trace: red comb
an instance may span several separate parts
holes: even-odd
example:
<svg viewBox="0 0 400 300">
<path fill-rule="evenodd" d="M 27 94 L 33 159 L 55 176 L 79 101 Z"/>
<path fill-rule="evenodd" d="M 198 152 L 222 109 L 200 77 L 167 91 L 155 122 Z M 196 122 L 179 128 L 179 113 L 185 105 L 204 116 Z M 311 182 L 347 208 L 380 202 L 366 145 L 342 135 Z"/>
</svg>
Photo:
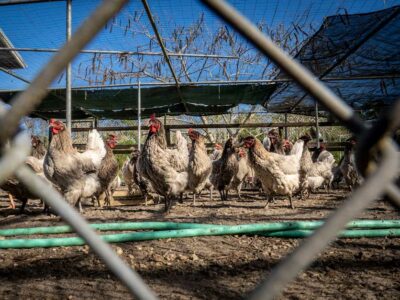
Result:
<svg viewBox="0 0 400 300">
<path fill-rule="evenodd" d="M 53 119 L 52 117 L 49 121 L 50 124 L 54 123 L 55 121 L 54 117 Z"/>
<path fill-rule="evenodd" d="M 192 133 L 193 129 L 191 128 L 189 128 L 188 131 L 189 134 Z"/>
<path fill-rule="evenodd" d="M 154 113 L 150 115 L 150 120 L 154 121 L 156 118 L 156 117 L 155 113 Z"/>
</svg>

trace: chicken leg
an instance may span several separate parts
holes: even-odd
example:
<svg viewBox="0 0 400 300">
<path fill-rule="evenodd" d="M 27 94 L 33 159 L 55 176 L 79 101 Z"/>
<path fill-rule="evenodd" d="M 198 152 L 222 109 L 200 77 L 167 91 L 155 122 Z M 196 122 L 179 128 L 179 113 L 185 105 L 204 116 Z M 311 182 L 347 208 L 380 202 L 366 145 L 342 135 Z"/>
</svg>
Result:
<svg viewBox="0 0 400 300">
<path fill-rule="evenodd" d="M 242 182 L 237 186 L 237 193 L 239 201 L 241 198 L 242 200 L 241 195 Z"/>
<path fill-rule="evenodd" d="M 290 206 L 293 210 L 295 208 L 293 203 L 292 196 L 293 195 L 289 195 Z"/>
<path fill-rule="evenodd" d="M 221 189 L 220 191 L 219 189 L 221 199 L 222 201 L 227 200 L 227 194 L 225 189 Z"/>
<path fill-rule="evenodd" d="M 10 203 L 9 208 L 15 209 L 15 203 L 12 195 L 9 193 L 8 195 Z"/>
<path fill-rule="evenodd" d="M 273 203 L 274 201 L 275 200 L 273 195 L 269 194 L 267 194 L 267 202 L 264 208 L 268 208 L 270 203 Z"/>
<path fill-rule="evenodd" d="M 165 208 L 164 210 L 167 215 L 170 211 L 172 204 L 172 198 L 169 196 L 165 196 Z"/>
<path fill-rule="evenodd" d="M 21 214 L 24 213 L 25 207 L 27 203 L 28 199 L 26 198 L 22 199 L 21 198 L 22 204 L 23 205 L 21 205 L 19 213 Z"/>
<path fill-rule="evenodd" d="M 183 204 L 183 193 L 180 193 L 179 199 L 179 203 L 182 204 Z"/>
</svg>

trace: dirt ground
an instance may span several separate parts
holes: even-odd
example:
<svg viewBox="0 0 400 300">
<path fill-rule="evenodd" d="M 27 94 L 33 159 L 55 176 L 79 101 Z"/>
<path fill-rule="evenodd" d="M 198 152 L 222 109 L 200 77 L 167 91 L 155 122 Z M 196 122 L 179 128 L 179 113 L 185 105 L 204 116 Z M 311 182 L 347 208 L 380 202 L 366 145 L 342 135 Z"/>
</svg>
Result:
<svg viewBox="0 0 400 300">
<path fill-rule="evenodd" d="M 176 239 L 118 244 L 112 245 L 124 260 L 134 267 L 161 299 L 241 299 L 246 297 L 284 256 L 295 248 L 302 240 L 243 236 L 223 236 Z M 126 299 L 131 297 L 127 291 L 87 247 L 64 247 L 64 248 L 0 250 L 0 299 Z M 325 251 L 311 267 L 286 288 L 280 299 L 400 299 L 400 238 L 363 239 L 342 239 L 335 242 Z M 86 206 L 84 215 L 89 222 L 134 221 L 146 220 L 230 224 L 238 224 L 259 222 L 320 219 L 326 216 L 345 199 L 346 191 L 338 190 L 328 193 L 313 194 L 308 201 L 295 201 L 296 209 L 289 209 L 287 200 L 279 200 L 264 210 L 264 200 L 254 192 L 244 193 L 244 200 L 233 199 L 227 202 L 211 201 L 204 195 L 194 207 L 189 199 L 180 205 L 175 205 L 169 215 L 163 215 L 161 204 L 148 206 L 141 205 L 117 206 L 109 209 Z M 5 228 L 56 225 L 63 224 L 58 217 L 42 215 L 38 200 L 26 205 L 31 211 L 21 216 L 7 208 L 8 203 L 4 197 L 0 202 L 0 227 Z M 359 218 L 390 219 L 399 218 L 399 212 L 383 201 L 378 201 Z"/>
</svg>

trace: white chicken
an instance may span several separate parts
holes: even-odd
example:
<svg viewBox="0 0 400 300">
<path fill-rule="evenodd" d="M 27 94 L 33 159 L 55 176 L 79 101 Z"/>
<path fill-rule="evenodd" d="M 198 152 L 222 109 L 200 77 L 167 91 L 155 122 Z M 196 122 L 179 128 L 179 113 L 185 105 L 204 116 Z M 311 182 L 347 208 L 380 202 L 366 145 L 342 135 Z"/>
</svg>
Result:
<svg viewBox="0 0 400 300">
<path fill-rule="evenodd" d="M 179 161 L 180 154 L 179 151 L 184 149 L 168 149 L 167 146 L 164 127 L 161 122 L 152 115 L 149 122 L 149 131 L 148 136 L 144 144 L 138 163 L 141 175 L 148 179 L 156 192 L 165 198 L 165 211 L 169 213 L 172 203 L 172 198 L 180 195 L 187 189 L 188 180 L 187 163 Z M 177 143 L 178 147 L 184 145 L 187 152 L 187 142 L 179 141 Z M 179 136 L 177 133 L 177 137 L 179 140 Z"/>
<path fill-rule="evenodd" d="M 236 190 L 239 199 L 241 199 L 241 192 L 242 186 L 246 178 L 248 177 L 252 178 L 254 176 L 254 172 L 250 166 L 249 164 L 248 157 L 247 153 L 241 148 L 239 148 L 239 150 L 237 154 L 238 165 L 237 166 L 237 171 L 229 185 L 229 189 L 232 189 Z"/>
<path fill-rule="evenodd" d="M 19 180 L 14 177 L 10 178 L 1 185 L 0 184 L 0 188 L 8 192 L 8 196 L 10 201 L 10 207 L 15 209 L 14 197 L 21 201 L 22 205 L 20 209 L 20 213 L 23 213 L 26 205 L 29 199 L 37 199 L 37 196 L 31 193 Z M 28 156 L 25 161 L 25 165 L 32 169 L 37 175 L 50 184 L 46 178 L 44 174 L 43 167 L 44 156 L 46 152 L 43 143 L 37 136 L 32 136 L 31 140 L 32 148 L 32 156 Z M 44 205 L 44 212 L 49 212 L 49 207 L 46 205 Z"/>
<path fill-rule="evenodd" d="M 160 199 L 159 195 L 155 193 L 153 188 L 152 188 L 151 184 L 145 177 L 141 175 L 139 168 L 140 166 L 139 162 L 140 158 L 140 150 L 134 150 L 131 155 L 131 157 L 127 159 L 126 163 L 124 165 L 123 172 L 126 183 L 130 192 L 130 196 L 134 194 L 134 189 L 139 190 L 144 197 L 146 207 L 147 206 L 149 197 L 156 199 Z"/>
<path fill-rule="evenodd" d="M 189 165 L 188 172 L 189 176 L 188 187 L 188 191 L 193 192 L 193 205 L 195 205 L 196 195 L 202 191 L 206 186 L 209 182 L 209 177 L 211 173 L 212 169 L 212 165 L 211 160 L 208 155 L 206 147 L 204 141 L 204 137 L 198 132 L 194 130 L 190 129 L 188 133 L 189 137 L 192 141 L 192 145 L 189 157 Z"/>
<path fill-rule="evenodd" d="M 324 185 L 328 190 L 330 187 L 334 176 L 333 173 L 333 167 L 335 160 L 331 153 L 324 149 L 320 152 L 316 162 L 312 162 L 312 157 L 307 145 L 311 138 L 309 135 L 305 135 L 299 138 L 304 141 L 304 148 L 302 157 L 301 162 L 301 170 L 304 170 L 303 178 L 300 179 L 301 193 L 303 196 L 303 198 L 307 198 L 311 189 L 313 192 Z M 304 184 L 302 184 L 302 180 L 305 180 Z"/>
<path fill-rule="evenodd" d="M 86 152 L 80 153 L 73 147 L 71 136 L 65 125 L 61 121 L 50 119 L 50 125 L 53 136 L 48 148 L 44 161 L 44 172 L 48 180 L 60 188 L 67 202 L 73 205 L 78 205 L 82 213 L 81 199 L 86 198 L 91 198 L 100 188 L 100 184 L 98 176 L 98 171 L 103 159 L 107 152 L 105 146 L 104 142 L 97 130 L 92 130 L 89 134 Z"/>
<path fill-rule="evenodd" d="M 268 152 L 259 140 L 252 136 L 249 136 L 242 141 L 241 145 L 249 149 L 249 161 L 255 172 L 256 176 L 260 179 L 264 191 L 268 194 L 269 200 L 272 195 L 285 195 L 289 197 L 290 205 L 293 209 L 294 207 L 292 197 L 295 192 L 299 189 L 299 178 L 300 160 L 302 155 L 304 142 L 300 140 L 295 143 L 292 150 L 291 155 L 284 155 Z"/>
<path fill-rule="evenodd" d="M 131 197 L 133 195 L 135 190 L 134 171 L 136 161 L 136 159 L 134 163 L 131 163 L 131 158 L 128 157 L 124 163 L 121 171 L 124 179 L 125 184 L 128 188 L 128 193 Z"/>
<path fill-rule="evenodd" d="M 362 179 L 356 167 L 355 161 L 354 148 L 356 144 L 356 138 L 352 137 L 348 139 L 347 138 L 343 158 L 339 166 L 339 168 L 348 187 L 351 190 L 356 187 L 361 183 Z"/>
<path fill-rule="evenodd" d="M 176 142 L 176 146 L 172 149 L 167 149 L 171 156 L 173 165 L 175 166 L 176 170 L 181 171 L 186 171 L 189 165 L 189 153 L 188 144 L 187 140 L 183 137 L 182 133 L 178 129 L 175 134 Z"/>
</svg>

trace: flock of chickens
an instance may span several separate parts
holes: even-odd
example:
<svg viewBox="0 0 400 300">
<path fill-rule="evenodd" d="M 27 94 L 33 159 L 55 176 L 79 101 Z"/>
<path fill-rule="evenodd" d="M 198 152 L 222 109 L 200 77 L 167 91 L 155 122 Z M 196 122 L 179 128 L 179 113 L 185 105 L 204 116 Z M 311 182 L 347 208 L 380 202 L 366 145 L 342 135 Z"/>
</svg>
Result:
<svg viewBox="0 0 400 300">
<path fill-rule="evenodd" d="M 245 182 L 250 182 L 256 186 L 260 187 L 267 196 L 267 205 L 274 200 L 275 195 L 287 196 L 290 201 L 291 207 L 294 208 L 292 197 L 298 194 L 302 198 L 308 197 L 309 193 L 321 187 L 330 188 L 333 182 L 339 182 L 343 177 L 350 188 L 360 183 L 360 178 L 355 167 L 353 150 L 355 143 L 354 139 L 349 139 L 346 145 L 345 155 L 337 167 L 333 155 L 322 147 L 314 152 L 314 161 L 307 144 L 312 138 L 308 135 L 303 135 L 293 146 L 288 140 L 281 141 L 276 131 L 272 130 L 263 142 L 251 136 L 238 140 L 232 137 L 227 140 L 223 148 L 217 144 L 213 154 L 209 157 L 205 144 L 205 137 L 195 130 L 189 129 L 188 134 L 191 144 L 183 137 L 180 131 L 176 131 L 176 144 L 174 148 L 169 148 L 167 144 L 165 130 L 160 120 L 152 116 L 149 122 L 149 132 L 141 152 L 135 151 L 123 166 L 123 173 L 130 192 L 135 184 L 139 187 L 147 202 L 148 196 L 157 195 L 165 199 L 165 212 L 170 211 L 173 199 L 182 200 L 184 194 L 189 192 L 193 193 L 193 204 L 195 204 L 196 198 L 204 189 L 208 189 L 212 200 L 213 189 L 217 189 L 222 200 L 227 200 L 229 191 L 233 189 L 237 191 L 239 199 L 242 186 Z"/>
<path fill-rule="evenodd" d="M 263 142 L 252 136 L 239 140 L 234 137 L 229 138 L 223 147 L 218 144 L 210 157 L 207 152 L 204 136 L 192 129 L 188 130 L 189 143 L 180 131 L 176 131 L 176 143 L 173 148 L 168 146 L 163 124 L 153 114 L 149 121 L 149 132 L 141 151 L 135 150 L 124 164 L 122 172 L 130 193 L 137 187 L 145 197 L 146 206 L 149 198 L 163 198 L 165 202 L 165 211 L 169 212 L 175 198 L 182 203 L 184 194 L 193 193 L 193 204 L 204 189 L 209 190 L 212 199 L 214 189 L 218 190 L 221 200 L 227 200 L 230 189 L 235 189 L 241 199 L 241 188 L 244 183 L 253 185 L 263 191 L 267 198 L 267 207 L 276 195 L 289 197 L 291 207 L 294 208 L 292 199 L 295 194 L 304 199 L 311 193 L 321 187 L 330 188 L 333 182 L 338 183 L 343 177 L 350 188 L 359 184 L 360 178 L 354 164 L 354 139 L 348 140 L 343 158 L 336 167 L 333 155 L 322 147 L 316 149 L 312 156 L 307 144 L 312 138 L 307 134 L 299 138 L 293 145 L 287 140 L 282 141 L 276 131 L 271 130 Z M 32 156 L 27 158 L 26 163 L 32 170 L 62 193 L 70 205 L 77 206 L 82 212 L 82 199 L 91 199 L 99 204 L 102 197 L 108 206 L 113 198 L 113 193 L 120 183 L 118 163 L 112 151 L 116 144 L 116 137 L 110 134 L 105 142 L 95 129 L 89 132 L 86 150 L 82 153 L 73 147 L 71 136 L 65 125 L 60 121 L 52 119 L 50 125 L 52 136 L 47 151 L 38 137 L 32 137 Z M 36 198 L 15 178 L 9 178 L 0 188 L 9 193 L 10 205 L 15 208 L 13 197 L 22 201 L 21 212 L 23 211 L 27 200 Z"/>
</svg>

